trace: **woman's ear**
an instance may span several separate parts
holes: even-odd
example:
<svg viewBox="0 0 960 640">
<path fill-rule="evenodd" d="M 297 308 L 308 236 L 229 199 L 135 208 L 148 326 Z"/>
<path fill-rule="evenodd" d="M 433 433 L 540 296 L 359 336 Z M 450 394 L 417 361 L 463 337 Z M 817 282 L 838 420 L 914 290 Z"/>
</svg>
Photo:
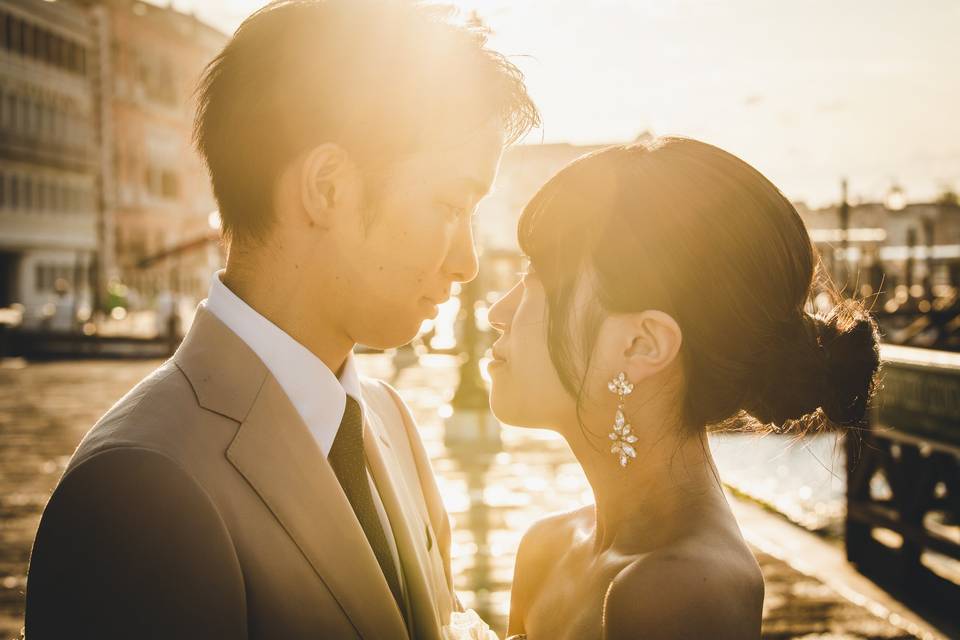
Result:
<svg viewBox="0 0 960 640">
<path fill-rule="evenodd" d="M 352 184 L 356 179 L 356 167 L 345 150 L 337 144 L 327 143 L 311 149 L 305 157 L 302 165 L 300 185 L 300 195 L 301 203 L 311 225 L 326 228 L 330 226 L 334 212 L 343 208 Z"/>
<path fill-rule="evenodd" d="M 670 365 L 676 358 L 682 343 L 682 331 L 672 316 L 660 310 L 647 310 L 637 313 L 623 316 L 626 331 L 622 356 L 625 364 L 625 371 L 631 380 L 637 381 L 655 374 Z"/>
</svg>

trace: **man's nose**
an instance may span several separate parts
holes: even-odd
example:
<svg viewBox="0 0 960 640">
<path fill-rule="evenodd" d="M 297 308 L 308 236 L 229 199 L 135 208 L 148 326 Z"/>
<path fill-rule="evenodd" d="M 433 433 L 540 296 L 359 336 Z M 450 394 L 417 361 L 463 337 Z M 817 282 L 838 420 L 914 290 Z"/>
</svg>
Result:
<svg viewBox="0 0 960 640">
<path fill-rule="evenodd" d="M 462 227 L 454 241 L 447 259 L 447 272 L 454 281 L 465 283 L 471 281 L 479 274 L 479 260 L 474 242 L 472 226 L 468 219 Z"/>
</svg>

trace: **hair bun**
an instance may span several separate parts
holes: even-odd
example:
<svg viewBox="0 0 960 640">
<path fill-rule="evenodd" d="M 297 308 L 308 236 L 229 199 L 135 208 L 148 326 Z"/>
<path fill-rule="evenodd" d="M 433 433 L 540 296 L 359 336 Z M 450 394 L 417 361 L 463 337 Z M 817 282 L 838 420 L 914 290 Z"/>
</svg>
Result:
<svg viewBox="0 0 960 640">
<path fill-rule="evenodd" d="M 811 315 L 800 309 L 790 318 L 781 323 L 775 333 L 775 339 L 753 364 L 742 409 L 761 422 L 803 432 L 822 424 L 824 418 L 835 426 L 853 425 L 862 422 L 874 392 L 879 364 L 879 332 L 875 321 L 858 301 L 844 299 L 826 316 Z"/>
<path fill-rule="evenodd" d="M 837 306 L 826 318 L 811 317 L 815 325 L 818 343 L 823 352 L 824 378 L 823 396 L 820 405 L 826 417 L 835 425 L 849 425 L 861 422 L 865 417 L 869 402 L 875 391 L 880 364 L 879 335 L 877 323 L 861 305 L 852 301 L 847 301 Z"/>
</svg>

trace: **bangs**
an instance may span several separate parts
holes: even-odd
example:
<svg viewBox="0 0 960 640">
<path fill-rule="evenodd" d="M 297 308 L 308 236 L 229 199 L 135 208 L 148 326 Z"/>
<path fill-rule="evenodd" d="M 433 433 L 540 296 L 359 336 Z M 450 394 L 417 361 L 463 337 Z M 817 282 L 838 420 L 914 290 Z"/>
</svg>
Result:
<svg viewBox="0 0 960 640">
<path fill-rule="evenodd" d="M 609 218 L 618 192 L 617 173 L 612 165 L 613 153 L 620 147 L 610 147 L 578 158 L 559 171 L 538 191 L 525 208 L 518 223 L 518 242 L 521 249 L 528 257 L 547 296 L 545 316 L 549 354 L 563 386 L 578 401 L 578 412 L 585 372 L 589 368 L 593 345 L 603 313 L 600 305 L 588 305 L 576 311 L 574 307 L 574 298 L 582 277 L 593 272 L 597 244 L 609 223 Z"/>
<path fill-rule="evenodd" d="M 524 209 L 518 223 L 518 243 L 523 253 L 528 256 L 545 287 L 549 290 L 575 283 L 586 265 L 587 258 L 592 255 L 607 223 L 618 188 L 618 177 L 612 162 L 614 153 L 623 147 L 616 146 L 599 150 L 579 157 L 564 167 L 540 188 Z"/>
</svg>

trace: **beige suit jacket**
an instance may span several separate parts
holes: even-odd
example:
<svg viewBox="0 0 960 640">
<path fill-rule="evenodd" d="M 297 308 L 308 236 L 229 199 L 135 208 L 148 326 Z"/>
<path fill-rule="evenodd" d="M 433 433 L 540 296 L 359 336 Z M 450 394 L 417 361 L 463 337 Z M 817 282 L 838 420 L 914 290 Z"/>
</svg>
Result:
<svg viewBox="0 0 960 640">
<path fill-rule="evenodd" d="M 84 637 L 88 630 L 98 637 L 415 639 L 438 640 L 452 610 L 459 607 L 450 577 L 450 525 L 424 449 L 408 410 L 392 388 L 380 381 L 362 380 L 367 461 L 394 531 L 407 588 L 409 607 L 406 625 L 373 554 L 333 471 L 283 390 L 255 354 L 210 312 L 202 309 L 177 353 L 113 406 L 81 442 L 44 513 L 32 554 L 27 586 L 26 637 Z"/>
</svg>

